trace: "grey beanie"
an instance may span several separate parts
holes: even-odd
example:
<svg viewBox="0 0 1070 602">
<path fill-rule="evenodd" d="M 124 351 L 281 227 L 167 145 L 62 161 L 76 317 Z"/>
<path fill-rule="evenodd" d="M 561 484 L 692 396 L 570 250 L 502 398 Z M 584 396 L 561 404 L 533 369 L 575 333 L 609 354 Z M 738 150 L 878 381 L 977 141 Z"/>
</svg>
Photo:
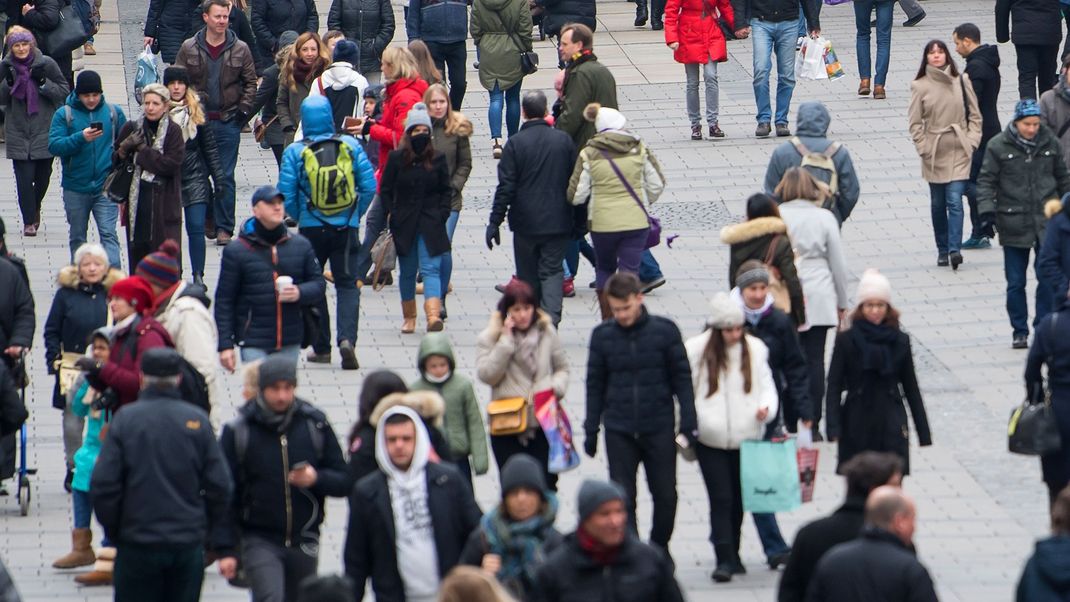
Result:
<svg viewBox="0 0 1070 602">
<path fill-rule="evenodd" d="M 608 502 L 618 500 L 623 502 L 625 499 L 623 490 L 616 482 L 587 479 L 581 485 L 578 495 L 578 505 L 579 523 L 583 522 L 601 506 Z"/>
<path fill-rule="evenodd" d="M 276 354 L 270 356 L 261 362 L 259 366 L 258 385 L 261 390 L 278 382 L 282 381 L 286 381 L 296 385 L 297 381 L 296 371 L 297 367 L 296 360 L 280 354 Z"/>
<path fill-rule="evenodd" d="M 531 489 L 545 496 L 546 484 L 543 469 L 539 462 L 529 455 L 525 454 L 514 454 L 504 465 L 501 472 L 501 490 L 503 498 L 512 490 L 522 487 Z"/>
<path fill-rule="evenodd" d="M 274 50 L 277 51 L 287 46 L 295 43 L 300 34 L 292 30 L 284 31 L 278 36 Z"/>
<path fill-rule="evenodd" d="M 760 282 L 766 285 L 770 283 L 770 274 L 764 263 L 757 260 L 748 260 L 743 263 L 738 270 L 736 276 L 736 285 L 742 290 L 753 284 Z"/>
<path fill-rule="evenodd" d="M 430 131 L 432 128 L 432 122 L 427 110 L 427 106 L 421 102 L 413 105 L 406 117 L 405 124 L 405 134 L 409 133 L 413 128 L 420 125 L 425 125 Z"/>
</svg>

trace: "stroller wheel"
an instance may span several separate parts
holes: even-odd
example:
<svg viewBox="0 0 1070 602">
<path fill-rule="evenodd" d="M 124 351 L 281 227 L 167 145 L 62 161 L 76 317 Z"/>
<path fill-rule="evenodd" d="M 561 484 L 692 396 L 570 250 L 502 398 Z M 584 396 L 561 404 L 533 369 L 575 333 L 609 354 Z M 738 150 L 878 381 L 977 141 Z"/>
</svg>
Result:
<svg viewBox="0 0 1070 602">
<path fill-rule="evenodd" d="M 31 486 L 28 478 L 23 477 L 19 482 L 18 491 L 18 498 L 21 516 L 26 516 L 28 515 L 31 498 Z"/>
</svg>

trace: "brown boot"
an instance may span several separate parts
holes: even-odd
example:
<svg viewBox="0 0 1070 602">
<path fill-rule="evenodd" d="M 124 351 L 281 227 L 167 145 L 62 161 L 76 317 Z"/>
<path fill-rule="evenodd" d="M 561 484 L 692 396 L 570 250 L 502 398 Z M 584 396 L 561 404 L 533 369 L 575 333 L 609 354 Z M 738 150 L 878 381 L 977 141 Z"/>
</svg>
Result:
<svg viewBox="0 0 1070 602">
<path fill-rule="evenodd" d="M 91 565 L 96 561 L 96 557 L 91 547 L 92 535 L 91 529 L 85 528 L 77 528 L 72 531 L 72 548 L 70 552 L 58 559 L 52 564 L 53 568 L 62 569 L 68 569 Z"/>
<path fill-rule="evenodd" d="M 444 326 L 440 316 L 441 306 L 441 301 L 439 298 L 432 297 L 425 299 L 424 306 L 424 310 L 427 317 L 427 332 L 438 332 L 443 330 Z"/>
<path fill-rule="evenodd" d="M 612 317 L 612 313 L 605 293 L 601 290 L 596 290 L 596 292 L 600 309 L 601 319 L 604 321 Z"/>
<path fill-rule="evenodd" d="M 111 585 L 113 580 L 114 565 L 114 561 L 116 553 L 116 548 L 112 547 L 104 547 L 99 550 L 97 554 L 97 559 L 93 571 L 76 576 L 75 581 L 80 584 L 86 586 L 98 586 Z"/>
<path fill-rule="evenodd" d="M 871 81 L 869 78 L 861 78 L 860 81 L 859 87 L 857 92 L 859 96 L 868 96 L 872 90 L 870 85 Z"/>
<path fill-rule="evenodd" d="M 873 91 L 873 99 L 886 99 L 886 95 L 885 86 L 881 85 L 875 85 Z"/>
<path fill-rule="evenodd" d="M 401 332 L 406 334 L 415 332 L 417 313 L 416 304 L 416 300 L 410 300 L 408 301 L 402 301 L 403 319 L 403 324 L 401 328 Z"/>
</svg>

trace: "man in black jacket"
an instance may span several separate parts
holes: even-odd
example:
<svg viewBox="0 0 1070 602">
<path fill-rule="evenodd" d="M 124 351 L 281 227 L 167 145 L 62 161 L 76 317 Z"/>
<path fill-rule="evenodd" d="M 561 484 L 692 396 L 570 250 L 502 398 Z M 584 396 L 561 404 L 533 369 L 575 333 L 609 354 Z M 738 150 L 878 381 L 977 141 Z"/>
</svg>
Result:
<svg viewBox="0 0 1070 602">
<path fill-rule="evenodd" d="M 307 32 L 319 32 L 319 19 L 315 0 L 251 0 L 251 26 L 261 54 L 270 58 L 281 47 L 278 43 L 278 38 L 284 31 L 293 31 L 299 34 Z"/>
<path fill-rule="evenodd" d="M 547 100 L 543 92 L 536 90 L 525 93 L 522 103 L 524 122 L 519 132 L 508 140 L 498 167 L 498 183 L 485 239 L 488 249 L 501 242 L 499 229 L 508 212 L 509 226 L 513 233 L 514 258 L 517 277 L 531 285 L 541 308 L 550 315 L 556 328 L 562 317 L 563 277 L 563 262 L 566 249 L 572 239 L 581 236 L 586 220 L 586 207 L 574 208 L 566 198 L 568 184 L 576 159 L 576 149 L 569 135 L 553 128 L 546 122 Z"/>
<path fill-rule="evenodd" d="M 884 485 L 873 490 L 867 498 L 865 506 L 865 524 L 860 538 L 833 547 L 818 562 L 816 573 L 808 588 L 806 601 L 811 602 L 870 602 L 874 600 L 908 600 L 912 602 L 936 602 L 937 598 L 932 580 L 928 572 L 915 555 L 912 539 L 915 529 L 916 508 L 914 502 L 898 486 Z"/>
<path fill-rule="evenodd" d="M 803 602 L 816 566 L 825 553 L 833 547 L 856 539 L 862 531 L 864 520 L 864 508 L 866 499 L 872 490 L 883 485 L 899 486 L 902 478 L 902 462 L 896 454 L 885 452 L 863 452 L 845 463 L 842 471 L 847 481 L 847 494 L 844 504 L 831 515 L 814 521 L 802 527 L 795 536 L 791 554 L 783 573 L 779 587 L 778 602 Z"/>
<path fill-rule="evenodd" d="M 982 135 L 980 143 L 973 153 L 970 175 L 965 192 L 969 205 L 972 231 L 969 239 L 961 244 L 963 249 L 979 249 L 990 248 L 991 242 L 981 231 L 980 217 L 977 208 L 977 181 L 983 162 L 987 141 L 1001 131 L 997 105 L 1001 82 L 1001 76 L 999 72 L 1000 60 L 997 46 L 981 44 L 981 36 L 979 28 L 971 23 L 965 23 L 955 28 L 953 35 L 956 52 L 966 60 L 965 71 L 975 92 L 982 119 Z"/>
<path fill-rule="evenodd" d="M 1000 43 L 1013 42 L 1017 58 L 1019 98 L 1039 99 L 1039 95 L 1055 86 L 1059 46 L 1062 40 L 1062 19 L 1059 0 L 996 0 L 995 12 L 996 39 Z"/>
<path fill-rule="evenodd" d="M 385 412 L 375 433 L 375 452 L 379 470 L 366 476 L 358 482 L 351 496 L 349 521 L 343 557 L 346 574 L 353 579 L 356 600 L 363 600 L 367 579 L 371 579 L 376 600 L 380 602 L 399 602 L 407 599 L 430 600 L 437 598 L 439 583 L 459 561 L 468 536 L 479 524 L 481 512 L 467 483 L 452 467 L 429 462 L 431 446 L 427 431 L 417 411 L 405 406 L 396 406 Z"/>
<path fill-rule="evenodd" d="M 640 281 L 633 273 L 616 273 L 606 282 L 605 297 L 614 317 L 596 327 L 591 335 L 586 384 L 585 452 L 593 459 L 597 451 L 597 437 L 600 426 L 604 421 L 609 477 L 626 489 L 631 530 L 636 531 L 636 476 L 639 464 L 643 464 L 654 505 L 650 541 L 666 551 L 674 528 L 677 500 L 676 484 L 675 401 L 679 404 L 680 431 L 693 446 L 698 434 L 690 366 L 679 329 L 670 319 L 649 314 L 644 307 Z"/>
<path fill-rule="evenodd" d="M 259 394 L 240 409 L 237 417 L 224 427 L 220 440 L 230 471 L 234 476 L 234 496 L 230 511 L 230 526 L 240 531 L 243 566 L 254 600 L 295 600 L 298 586 L 304 578 L 315 574 L 318 560 L 320 526 L 324 516 L 325 498 L 346 496 L 352 485 L 336 436 L 323 412 L 296 396 L 296 361 L 292 358 L 276 355 L 265 359 L 259 366 Z M 232 558 L 220 561 L 220 572 L 229 579 L 236 574 L 236 561 Z"/>
<path fill-rule="evenodd" d="M 113 417 L 91 477 L 91 502 L 107 538 L 117 543 L 114 578 L 116 601 L 165 600 L 194 602 L 199 599 L 204 573 L 204 545 L 222 557 L 233 556 L 233 542 L 225 526 L 232 490 L 230 475 L 206 413 L 181 399 L 178 388 L 181 357 L 173 349 L 157 348 L 147 351 L 141 359 L 141 392 L 137 401 Z"/>
</svg>

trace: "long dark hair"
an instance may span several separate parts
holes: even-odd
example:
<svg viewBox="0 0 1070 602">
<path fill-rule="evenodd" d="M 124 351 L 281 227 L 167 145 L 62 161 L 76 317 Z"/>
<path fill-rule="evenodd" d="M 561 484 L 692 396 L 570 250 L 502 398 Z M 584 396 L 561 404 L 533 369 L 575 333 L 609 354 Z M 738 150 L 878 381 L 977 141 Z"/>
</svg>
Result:
<svg viewBox="0 0 1070 602">
<path fill-rule="evenodd" d="M 402 152 L 405 165 L 410 165 L 419 161 L 425 169 L 431 170 L 433 166 L 433 161 L 435 153 L 433 140 L 429 141 L 423 153 L 419 155 L 416 154 L 411 145 L 411 130 L 406 131 L 399 144 L 399 148 Z"/>
<path fill-rule="evenodd" d="M 747 198 L 746 209 L 747 219 L 751 220 L 762 217 L 780 217 L 778 206 L 776 200 L 770 195 L 763 193 L 757 193 Z"/>
<path fill-rule="evenodd" d="M 371 415 L 379 401 L 388 395 L 395 393 L 405 393 L 409 391 L 405 382 L 394 372 L 387 370 L 377 370 L 368 375 L 364 380 L 358 402 L 358 418 L 352 428 L 347 441 L 351 445 L 356 438 L 360 429 L 369 422 Z"/>
<path fill-rule="evenodd" d="M 711 327 L 709 340 L 703 352 L 702 360 L 706 367 L 708 375 L 708 390 L 707 397 L 714 395 L 719 389 L 719 373 L 727 368 L 727 352 L 722 333 L 720 329 Z M 744 393 L 750 393 L 752 386 L 752 378 L 748 345 L 745 336 L 740 339 L 741 351 L 741 370 L 744 381 Z"/>
<path fill-rule="evenodd" d="M 938 39 L 933 39 L 928 42 L 924 48 L 919 70 L 914 80 L 921 79 L 927 75 L 926 69 L 928 65 L 927 57 L 930 51 L 934 48 L 940 48 L 946 56 L 946 63 L 949 67 L 949 72 L 952 77 L 959 77 L 959 72 L 946 43 Z"/>
</svg>

